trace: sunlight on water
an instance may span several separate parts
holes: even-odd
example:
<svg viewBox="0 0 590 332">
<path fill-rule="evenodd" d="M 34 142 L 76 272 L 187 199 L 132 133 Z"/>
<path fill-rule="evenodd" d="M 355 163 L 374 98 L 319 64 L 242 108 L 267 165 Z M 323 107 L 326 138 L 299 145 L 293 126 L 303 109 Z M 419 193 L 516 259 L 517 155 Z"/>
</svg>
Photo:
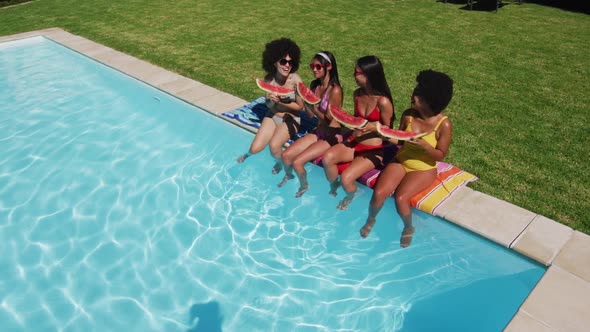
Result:
<svg viewBox="0 0 590 332">
<path fill-rule="evenodd" d="M 412 247 L 399 250 L 400 221 L 390 200 L 368 239 L 361 240 L 357 232 L 363 224 L 371 192 L 363 186 L 347 212 L 335 210 L 338 200 L 327 195 L 328 187 L 321 168 L 307 165 L 312 188 L 300 199 L 294 198 L 296 180 L 277 188 L 281 175 L 271 176 L 272 161 L 267 150 L 239 165 L 234 160 L 247 149 L 252 135 L 44 39 L 36 38 L 0 46 L 0 217 L 0 326 L 7 330 L 254 331 L 417 331 L 435 327 L 455 331 L 491 331 L 502 330 L 545 270 L 516 255 L 431 216 L 415 212 L 417 231 Z"/>
</svg>

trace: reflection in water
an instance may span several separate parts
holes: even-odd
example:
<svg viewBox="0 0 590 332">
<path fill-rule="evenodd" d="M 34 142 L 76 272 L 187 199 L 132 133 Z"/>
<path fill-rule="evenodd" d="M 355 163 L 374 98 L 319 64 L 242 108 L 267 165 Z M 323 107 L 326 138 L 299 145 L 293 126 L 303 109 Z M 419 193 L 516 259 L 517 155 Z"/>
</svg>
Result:
<svg viewBox="0 0 590 332">
<path fill-rule="evenodd" d="M 219 304 L 216 302 L 210 302 L 202 304 L 196 304 L 191 307 L 189 315 L 189 325 L 193 325 L 198 318 L 198 321 L 195 326 L 186 331 L 189 332 L 220 332 L 222 331 L 221 327 L 223 319 L 220 312 Z"/>
</svg>

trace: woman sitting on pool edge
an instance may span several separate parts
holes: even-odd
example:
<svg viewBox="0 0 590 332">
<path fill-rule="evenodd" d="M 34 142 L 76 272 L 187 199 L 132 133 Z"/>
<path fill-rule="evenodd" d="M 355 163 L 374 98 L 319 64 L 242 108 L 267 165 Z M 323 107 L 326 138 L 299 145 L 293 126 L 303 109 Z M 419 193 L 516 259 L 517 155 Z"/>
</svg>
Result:
<svg viewBox="0 0 590 332">
<path fill-rule="evenodd" d="M 410 203 L 411 197 L 425 189 L 432 184 L 437 175 L 436 162 L 441 161 L 447 155 L 452 135 L 452 124 L 448 117 L 440 113 L 448 106 L 453 94 L 453 81 L 447 74 L 430 70 L 420 71 L 416 78 L 417 84 L 411 96 L 411 108 L 404 112 L 400 121 L 399 129 L 417 133 L 428 133 L 421 138 L 408 140 L 403 145 L 392 162 L 387 165 L 380 175 L 375 185 L 370 203 L 367 221 L 360 231 L 362 237 L 366 239 L 375 223 L 377 215 L 382 207 L 386 198 L 395 191 L 395 201 L 398 213 L 404 224 L 399 244 L 403 248 L 410 246 L 414 232 Z M 397 143 L 396 139 L 390 141 Z"/>
<path fill-rule="evenodd" d="M 382 64 L 376 56 L 366 56 L 358 59 L 354 71 L 355 81 L 359 87 L 354 93 L 355 115 L 363 118 L 373 123 L 373 130 L 355 129 L 349 139 L 332 147 L 324 153 L 323 158 L 324 171 L 330 184 L 330 195 L 336 197 L 338 187 L 342 184 L 347 196 L 341 200 L 337 208 L 343 210 L 347 209 L 357 190 L 355 180 L 372 169 L 382 164 L 383 156 L 383 145 L 382 138 L 374 130 L 374 123 L 379 122 L 390 127 L 394 120 L 394 108 L 389 86 L 386 80 Z M 337 164 L 346 162 L 352 162 L 342 173 L 339 181 Z"/>
<path fill-rule="evenodd" d="M 305 103 L 304 107 L 318 118 L 318 124 L 316 129 L 299 139 L 285 150 L 282 154 L 283 163 L 285 167 L 285 175 L 278 187 L 282 187 L 288 180 L 294 178 L 292 171 L 294 169 L 298 177 L 300 186 L 294 197 L 301 197 L 309 188 L 306 171 L 304 166 L 308 162 L 314 160 L 319 157 L 332 146 L 342 141 L 341 127 L 339 123 L 332 118 L 328 111 L 329 105 L 334 105 L 338 107 L 342 107 L 343 98 L 342 89 L 339 80 L 336 61 L 332 53 L 327 51 L 323 51 L 314 55 L 310 66 L 315 78 L 310 84 L 310 88 L 321 100 L 318 104 L 312 105 Z"/>
<path fill-rule="evenodd" d="M 264 81 L 274 85 L 284 87 L 294 91 L 290 96 L 280 96 L 274 93 L 266 93 L 266 103 L 268 110 L 250 146 L 249 151 L 238 158 L 236 162 L 241 163 L 248 157 L 261 151 L 269 144 L 271 154 L 276 161 L 272 171 L 274 175 L 282 171 L 282 162 L 281 157 L 283 145 L 290 139 L 295 139 L 300 125 L 300 112 L 303 108 L 303 100 L 295 94 L 296 86 L 302 80 L 296 73 L 299 67 L 300 59 L 300 50 L 296 43 L 286 37 L 267 43 L 262 56 L 262 66 L 266 73 Z"/>
</svg>

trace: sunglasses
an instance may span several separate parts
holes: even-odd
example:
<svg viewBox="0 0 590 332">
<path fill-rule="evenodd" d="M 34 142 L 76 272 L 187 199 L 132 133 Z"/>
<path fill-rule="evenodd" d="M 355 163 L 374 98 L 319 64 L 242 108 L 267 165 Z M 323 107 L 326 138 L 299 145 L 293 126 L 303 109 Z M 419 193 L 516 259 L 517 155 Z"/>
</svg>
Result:
<svg viewBox="0 0 590 332">
<path fill-rule="evenodd" d="M 320 64 L 309 64 L 309 68 L 312 70 L 320 71 L 324 66 Z"/>
<path fill-rule="evenodd" d="M 354 74 L 354 76 L 363 75 L 364 73 L 362 71 L 358 70 L 355 69 Z"/>
<path fill-rule="evenodd" d="M 283 58 L 278 61 L 280 65 L 284 66 L 288 64 L 291 66 L 293 66 L 294 62 L 294 60 L 288 60 L 284 58 Z"/>
</svg>

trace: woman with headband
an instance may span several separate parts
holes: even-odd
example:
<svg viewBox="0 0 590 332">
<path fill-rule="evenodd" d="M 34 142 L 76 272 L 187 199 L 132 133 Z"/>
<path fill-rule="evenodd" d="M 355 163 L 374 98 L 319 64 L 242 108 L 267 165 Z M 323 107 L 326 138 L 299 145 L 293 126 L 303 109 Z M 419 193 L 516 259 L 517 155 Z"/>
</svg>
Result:
<svg viewBox="0 0 590 332">
<path fill-rule="evenodd" d="M 319 119 L 316 129 L 306 135 L 287 148 L 282 154 L 282 158 L 286 173 L 283 179 L 278 186 L 281 187 L 285 185 L 287 181 L 294 178 L 292 171 L 294 169 L 298 177 L 300 185 L 295 197 L 301 197 L 309 188 L 306 171 L 304 166 L 308 161 L 312 161 L 319 157 L 332 146 L 342 141 L 341 129 L 340 124 L 333 119 L 327 110 L 330 104 L 341 108 L 343 99 L 342 88 L 339 81 L 336 61 L 332 53 L 327 51 L 322 51 L 314 55 L 312 61 L 309 66 L 312 71 L 315 78 L 310 84 L 310 88 L 321 100 L 317 105 L 304 104 L 306 109 Z"/>
<path fill-rule="evenodd" d="M 282 148 L 289 139 L 295 139 L 300 125 L 300 113 L 303 108 L 303 100 L 294 93 L 288 96 L 280 96 L 275 93 L 266 93 L 266 103 L 268 110 L 250 146 L 249 151 L 238 158 L 237 162 L 242 163 L 250 156 L 259 152 L 269 145 L 270 151 L 276 162 L 272 170 L 273 175 L 279 173 L 283 167 L 281 158 Z M 301 78 L 296 74 L 300 61 L 300 50 L 297 44 L 290 39 L 282 38 L 268 43 L 262 55 L 262 66 L 266 73 L 264 81 L 274 85 L 284 87 L 294 91 Z"/>
</svg>

